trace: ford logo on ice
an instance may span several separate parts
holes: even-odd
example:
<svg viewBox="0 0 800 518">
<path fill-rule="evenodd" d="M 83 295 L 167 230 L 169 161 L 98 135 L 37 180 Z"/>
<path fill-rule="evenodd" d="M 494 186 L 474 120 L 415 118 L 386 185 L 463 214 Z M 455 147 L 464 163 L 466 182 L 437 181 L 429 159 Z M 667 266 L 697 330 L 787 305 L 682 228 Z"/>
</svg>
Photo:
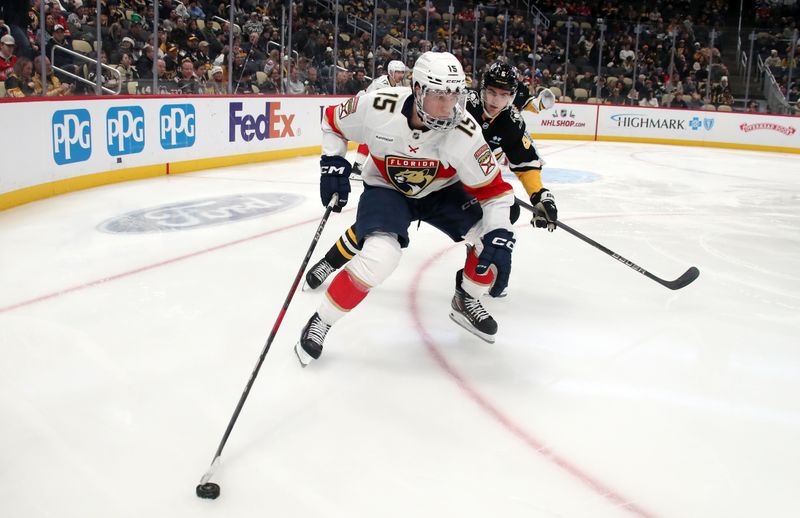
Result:
<svg viewBox="0 0 800 518">
<path fill-rule="evenodd" d="M 257 217 L 281 211 L 293 207 L 303 200 L 303 196 L 286 193 L 254 193 L 252 194 L 236 194 L 171 204 L 133 211 L 105 221 L 97 226 L 100 231 L 114 233 L 145 233 L 178 231 L 228 223 Z"/>
</svg>

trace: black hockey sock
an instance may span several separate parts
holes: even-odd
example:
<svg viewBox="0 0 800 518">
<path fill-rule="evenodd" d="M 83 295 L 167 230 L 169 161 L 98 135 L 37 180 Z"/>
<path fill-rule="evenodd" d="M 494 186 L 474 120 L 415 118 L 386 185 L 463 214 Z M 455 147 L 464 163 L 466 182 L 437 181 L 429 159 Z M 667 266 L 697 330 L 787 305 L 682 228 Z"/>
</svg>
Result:
<svg viewBox="0 0 800 518">
<path fill-rule="evenodd" d="M 351 226 L 337 241 L 328 251 L 325 256 L 325 260 L 335 268 L 339 269 L 352 259 L 354 255 L 358 253 L 361 249 L 361 245 L 356 238 L 354 226 Z"/>
</svg>

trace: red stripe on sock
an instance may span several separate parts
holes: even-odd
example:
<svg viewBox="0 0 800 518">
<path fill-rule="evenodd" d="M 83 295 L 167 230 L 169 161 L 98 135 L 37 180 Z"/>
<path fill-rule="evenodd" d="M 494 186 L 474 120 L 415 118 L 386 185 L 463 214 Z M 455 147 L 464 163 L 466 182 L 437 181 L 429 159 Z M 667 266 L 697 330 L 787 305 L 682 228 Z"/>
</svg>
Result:
<svg viewBox="0 0 800 518">
<path fill-rule="evenodd" d="M 347 270 L 342 270 L 334 279 L 328 289 L 327 294 L 333 303 L 344 311 L 350 311 L 360 303 L 365 298 L 369 291 L 369 289 L 354 280 Z"/>
<path fill-rule="evenodd" d="M 468 277 L 471 280 L 479 284 L 486 285 L 490 285 L 494 280 L 494 272 L 490 269 L 485 274 L 479 275 L 475 270 L 478 263 L 478 257 L 475 252 L 475 248 L 472 248 L 467 257 L 464 269 L 464 275 Z"/>
</svg>

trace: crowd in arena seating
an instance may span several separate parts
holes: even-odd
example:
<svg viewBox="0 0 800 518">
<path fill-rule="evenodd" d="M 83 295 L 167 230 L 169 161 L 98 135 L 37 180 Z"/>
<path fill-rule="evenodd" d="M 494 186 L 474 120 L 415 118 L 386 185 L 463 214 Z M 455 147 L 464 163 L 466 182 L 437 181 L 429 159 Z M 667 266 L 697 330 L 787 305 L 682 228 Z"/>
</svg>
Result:
<svg viewBox="0 0 800 518">
<path fill-rule="evenodd" d="M 235 4 L 232 80 L 236 94 L 323 94 L 336 93 L 354 94 L 368 86 L 371 73 L 381 74 L 384 63 L 404 57 L 409 67 L 423 51 L 451 49 L 464 65 L 468 78 L 477 77 L 487 64 L 502 58 L 515 65 L 534 95 L 539 88 L 549 87 L 564 101 L 688 108 L 728 109 L 735 104 L 724 57 L 735 64 L 737 57 L 721 55 L 722 42 L 737 38 L 734 30 L 725 27 L 729 6 L 727 0 L 643 2 L 628 0 L 542 0 L 536 3 L 550 23 L 536 26 L 521 2 L 489 0 L 476 9 L 474 2 L 453 1 L 454 15 L 449 15 L 450 0 L 413 0 L 406 18 L 405 0 L 378 1 L 374 51 L 371 27 L 376 11 L 371 0 L 341 1 L 337 40 L 332 0 L 293 1 L 290 14 L 284 1 L 238 0 Z M 95 2 L 88 0 L 28 0 L 19 30 L 13 32 L 0 19 L 0 83 L 8 96 L 53 95 L 94 94 L 94 88 L 73 79 L 76 75 L 95 82 L 95 67 L 65 52 L 55 51 L 56 73 L 49 61 L 53 47 L 62 47 L 100 60 L 118 72 L 104 68 L 99 79 L 105 88 L 125 94 L 151 93 L 155 71 L 160 93 L 201 94 L 228 93 L 229 4 L 210 0 L 158 0 L 158 47 L 153 47 L 154 6 L 151 0 L 104 0 L 101 12 L 101 45 L 97 45 Z M 780 81 L 790 102 L 797 102 L 797 86 L 787 89 L 788 72 L 794 62 L 789 44 L 798 19 L 797 1 L 765 1 L 759 4 L 754 17 L 759 28 L 758 52 Z M 45 1 L 46 79 L 40 77 L 39 44 L 39 1 Z M 280 54 L 289 42 L 281 32 L 282 19 L 288 22 L 291 13 L 291 57 Z M 635 28 L 640 27 L 637 48 Z M 603 20 L 602 44 L 599 18 Z"/>
</svg>

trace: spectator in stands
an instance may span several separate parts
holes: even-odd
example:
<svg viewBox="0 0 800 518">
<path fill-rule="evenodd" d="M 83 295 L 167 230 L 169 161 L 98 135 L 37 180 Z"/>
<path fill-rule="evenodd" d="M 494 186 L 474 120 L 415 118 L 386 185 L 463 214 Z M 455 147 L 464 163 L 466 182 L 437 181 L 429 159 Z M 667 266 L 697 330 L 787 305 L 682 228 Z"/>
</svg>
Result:
<svg viewBox="0 0 800 518">
<path fill-rule="evenodd" d="M 101 70 L 101 78 L 100 85 L 111 90 L 116 90 L 116 88 L 122 84 L 120 77 L 118 80 L 117 76 L 107 69 L 103 68 Z M 96 67 L 93 66 L 89 68 L 88 80 L 96 84 Z M 101 64 L 107 65 L 108 64 L 106 52 L 101 52 L 101 56 L 100 60 Z M 87 91 L 93 91 L 90 87 Z"/>
<path fill-rule="evenodd" d="M 215 95 L 227 94 L 227 85 L 224 80 L 222 67 L 218 66 L 214 66 L 211 70 L 211 81 L 206 83 L 206 92 L 210 94 L 217 94 Z"/>
<path fill-rule="evenodd" d="M 139 78 L 138 72 L 134 66 L 133 68 L 133 59 L 130 53 L 123 53 L 120 58 L 120 62 L 117 66 L 117 70 L 120 72 L 122 81 L 126 83 L 132 81 L 137 81 Z"/>
<path fill-rule="evenodd" d="M 761 111 L 760 109 L 759 102 L 756 100 L 752 100 L 748 103 L 746 111 L 748 112 L 752 112 L 757 113 Z"/>
<path fill-rule="evenodd" d="M 764 62 L 765 65 L 770 68 L 777 67 L 781 66 L 782 61 L 778 53 L 777 49 L 772 49 L 770 55 Z"/>
<path fill-rule="evenodd" d="M 71 94 L 73 90 L 73 86 L 68 83 L 62 83 L 53 73 L 53 68 L 48 57 L 37 56 L 34 60 L 34 73 L 33 78 L 35 95 L 41 95 L 43 91 L 43 83 L 46 88 L 46 96 L 50 97 L 57 96 L 65 96 Z M 40 73 L 43 58 L 47 76 L 45 81 L 42 81 Z"/>
<path fill-rule="evenodd" d="M 189 57 L 196 63 L 199 63 L 205 66 L 208 65 L 206 68 L 212 63 L 212 60 L 209 51 L 210 46 L 209 42 L 205 41 L 200 41 L 198 44 L 197 51 L 193 53 L 190 53 Z"/>
<path fill-rule="evenodd" d="M 18 58 L 15 54 L 16 43 L 14 38 L 9 34 L 5 34 L 0 39 L 0 80 L 5 81 L 8 76 L 12 73 Z"/>
<path fill-rule="evenodd" d="M 175 84 L 173 88 L 176 93 L 184 95 L 187 94 L 200 94 L 203 90 L 203 86 L 198 78 L 195 74 L 194 66 L 190 59 L 188 58 L 181 63 L 180 72 L 173 80 Z"/>
<path fill-rule="evenodd" d="M 609 96 L 605 100 L 605 104 L 621 105 L 625 104 L 626 97 L 623 93 L 623 84 L 621 81 L 617 81 L 614 85 Z"/>
<path fill-rule="evenodd" d="M 669 104 L 668 108 L 688 109 L 688 106 L 681 95 L 675 95 L 672 99 Z"/>
<path fill-rule="evenodd" d="M 538 82 L 539 85 L 545 88 L 549 88 L 555 86 L 553 77 L 549 68 L 544 68 L 541 72 L 541 76 Z"/>
<path fill-rule="evenodd" d="M 634 105 L 634 106 L 639 104 L 639 93 L 635 88 L 631 87 L 627 93 L 625 101 L 625 105 Z"/>
<path fill-rule="evenodd" d="M 327 94 L 328 90 L 318 78 L 317 68 L 312 67 L 307 68 L 307 77 L 304 85 L 305 87 L 304 94 L 309 95 L 316 95 Z"/>
<path fill-rule="evenodd" d="M 138 52 L 142 49 L 144 45 L 151 41 L 152 35 L 144 29 L 141 23 L 135 22 L 131 22 L 127 37 L 133 40 L 133 51 Z"/>
<path fill-rule="evenodd" d="M 658 99 L 656 98 L 652 89 L 647 89 L 639 101 L 639 106 L 650 107 L 659 107 Z"/>
<path fill-rule="evenodd" d="M 786 95 L 786 98 L 789 103 L 796 104 L 798 101 L 799 95 L 797 81 L 796 83 L 793 79 L 793 83 L 791 88 Z"/>
<path fill-rule="evenodd" d="M 261 88 L 261 93 L 275 94 L 280 93 L 280 69 L 276 66 L 274 66 L 269 73 L 268 78 Z"/>
<path fill-rule="evenodd" d="M 131 38 L 127 36 L 122 38 L 119 48 L 112 53 L 111 58 L 111 62 L 117 64 L 121 62 L 122 54 L 127 54 L 132 55 L 134 49 L 135 41 Z"/>
<path fill-rule="evenodd" d="M 150 45 L 146 45 L 142 55 L 136 63 L 136 67 L 138 75 L 141 79 L 152 78 L 154 74 L 152 74 L 154 63 L 154 48 Z"/>
<path fill-rule="evenodd" d="M 619 53 L 619 57 L 620 63 L 625 63 L 629 58 L 632 65 L 633 60 L 636 56 L 635 52 L 631 48 L 631 44 L 626 42 L 623 46 L 623 49 Z"/>
<path fill-rule="evenodd" d="M 607 98 L 611 96 L 611 92 L 607 86 L 605 77 L 601 76 L 597 76 L 595 83 L 592 87 L 588 89 L 589 93 L 589 97 L 593 97 L 597 95 L 597 83 L 599 83 L 600 91 L 598 99 L 602 100 Z M 614 86 L 620 85 L 620 89 L 621 87 L 619 80 Z M 619 104 L 624 104 L 624 102 L 620 102 Z"/>
<path fill-rule="evenodd" d="M 259 63 L 263 63 L 267 56 L 260 48 L 260 33 L 256 32 L 251 32 L 248 37 L 248 41 L 242 45 L 242 50 L 247 53 L 247 61 L 251 60 Z"/>
<path fill-rule="evenodd" d="M 259 35 L 264 31 L 264 25 L 259 18 L 259 13 L 255 11 L 250 13 L 250 19 L 246 22 L 242 28 L 245 34 L 250 34 L 255 33 Z"/>
<path fill-rule="evenodd" d="M 584 74 L 578 81 L 578 87 L 585 89 L 591 93 L 595 90 L 596 83 L 593 78 L 593 74 L 591 71 L 587 70 Z"/>
<path fill-rule="evenodd" d="M 284 93 L 290 95 L 299 95 L 305 93 L 305 86 L 303 82 L 299 80 L 299 71 L 296 66 L 292 67 L 289 73 L 289 77 L 284 78 Z"/>
<path fill-rule="evenodd" d="M 355 75 L 345 83 L 342 93 L 353 95 L 357 94 L 360 90 L 365 90 L 369 84 L 365 78 L 365 72 L 362 68 L 355 71 Z M 465 73 L 466 75 L 466 68 Z"/>
<path fill-rule="evenodd" d="M 733 99 L 729 85 L 727 76 L 722 76 L 720 83 L 713 85 L 711 92 L 711 102 L 717 106 L 721 104 L 729 105 L 733 105 Z"/>
<path fill-rule="evenodd" d="M 697 110 L 702 108 L 705 104 L 699 92 L 695 92 L 691 94 L 691 99 L 688 103 L 688 108 Z"/>
<path fill-rule="evenodd" d="M 52 16 L 53 20 L 56 25 L 61 25 L 62 29 L 66 32 L 66 28 L 68 25 L 67 20 L 62 11 L 61 6 L 59 2 L 51 2 L 50 5 L 50 15 Z M 67 37 L 72 34 L 67 33 Z"/>
<path fill-rule="evenodd" d="M 168 48 L 167 54 L 164 60 L 166 67 L 166 74 L 168 79 L 174 78 L 177 74 L 178 70 L 180 67 L 180 62 L 179 49 L 177 45 L 171 44 Z"/>
<path fill-rule="evenodd" d="M 77 8 L 74 12 L 70 13 L 66 20 L 72 37 L 78 39 L 83 39 L 89 32 L 92 29 L 89 18 L 87 14 L 88 11 L 86 6 L 81 4 Z"/>
<path fill-rule="evenodd" d="M 72 45 L 71 40 L 66 34 L 65 27 L 57 23 L 54 27 L 52 37 L 46 45 L 45 53 L 48 58 L 52 55 L 52 48 L 59 47 L 72 51 Z M 79 74 L 80 66 L 75 63 L 75 59 L 68 53 L 55 53 L 55 59 L 58 67 L 67 72 L 77 75 Z M 63 81 L 67 81 L 68 76 L 61 74 L 60 77 Z"/>
<path fill-rule="evenodd" d="M 33 64 L 29 59 L 22 57 L 17 60 L 11 73 L 5 80 L 6 95 L 9 97 L 26 97 L 33 96 L 35 92 L 35 86 L 32 75 L 33 73 Z"/>
</svg>

